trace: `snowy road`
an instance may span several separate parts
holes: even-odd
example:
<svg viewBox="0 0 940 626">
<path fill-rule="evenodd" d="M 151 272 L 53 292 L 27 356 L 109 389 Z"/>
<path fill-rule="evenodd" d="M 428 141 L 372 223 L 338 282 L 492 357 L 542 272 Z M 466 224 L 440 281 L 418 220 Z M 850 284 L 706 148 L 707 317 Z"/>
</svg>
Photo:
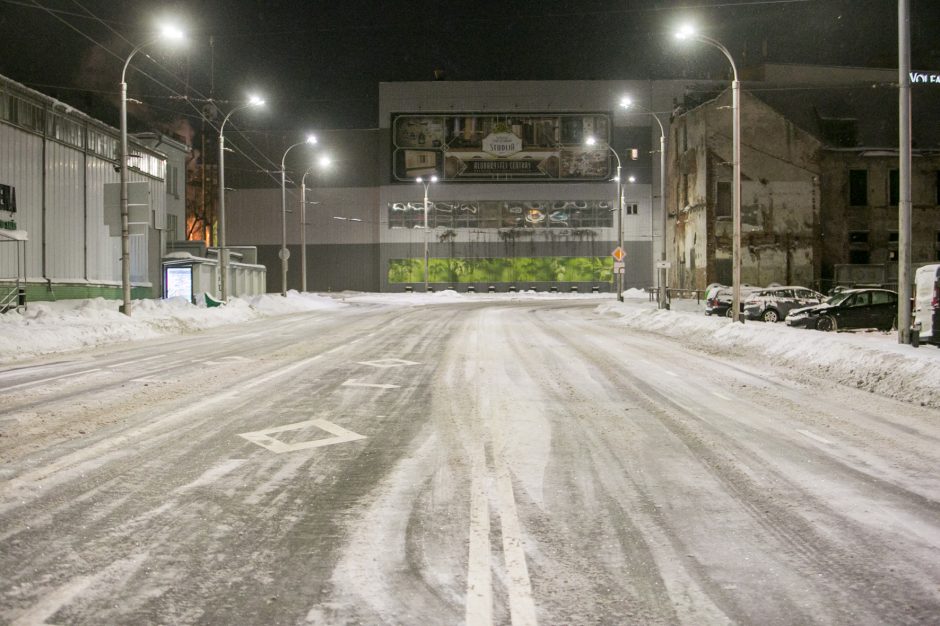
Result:
<svg viewBox="0 0 940 626">
<path fill-rule="evenodd" d="M 254 321 L 183 336 L 100 348 L 4 366 L 0 379 L 0 621 L 13 624 L 793 624 L 927 624 L 940 619 L 940 414 L 820 380 L 796 379 L 768 365 L 715 356 L 617 325 L 589 300 L 461 304 L 410 308 L 358 305 L 342 315 L 322 311 Z"/>
</svg>

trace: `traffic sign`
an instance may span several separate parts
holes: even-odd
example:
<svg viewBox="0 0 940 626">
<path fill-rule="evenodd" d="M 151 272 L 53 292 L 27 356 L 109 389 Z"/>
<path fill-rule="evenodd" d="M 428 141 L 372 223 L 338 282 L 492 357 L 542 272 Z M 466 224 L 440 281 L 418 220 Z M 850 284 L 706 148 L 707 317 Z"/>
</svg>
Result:
<svg viewBox="0 0 940 626">
<path fill-rule="evenodd" d="M 615 261 L 619 262 L 623 260 L 626 256 L 625 251 L 619 246 L 613 250 L 611 254 Z"/>
</svg>

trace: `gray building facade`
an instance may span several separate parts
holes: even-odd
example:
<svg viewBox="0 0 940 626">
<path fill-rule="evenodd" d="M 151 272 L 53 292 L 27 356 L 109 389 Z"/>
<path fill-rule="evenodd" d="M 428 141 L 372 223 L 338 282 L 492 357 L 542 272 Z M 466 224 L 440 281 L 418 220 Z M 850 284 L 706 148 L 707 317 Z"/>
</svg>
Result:
<svg viewBox="0 0 940 626">
<path fill-rule="evenodd" d="M 612 253 L 619 243 L 618 185 L 614 180 L 618 156 L 622 165 L 624 265 L 625 288 L 655 285 L 653 263 L 662 250 L 661 201 L 659 194 L 659 127 L 647 111 L 655 112 L 667 127 L 674 102 L 690 87 L 690 81 L 547 81 L 469 82 L 436 81 L 380 84 L 378 129 L 321 131 L 317 147 L 298 146 L 288 154 L 287 211 L 282 211 L 280 190 L 274 181 L 266 188 L 239 188 L 238 175 L 226 174 L 235 190 L 227 192 L 227 238 L 230 245 L 257 245 L 260 262 L 268 266 L 268 292 L 281 291 L 278 253 L 286 220 L 288 259 L 288 290 L 301 288 L 301 239 L 306 236 L 307 291 L 398 291 L 424 289 L 424 248 L 427 240 L 429 284 L 434 289 L 506 289 L 613 290 L 615 281 Z M 428 226 L 425 230 L 424 185 L 414 181 L 418 176 L 439 178 L 428 186 Z M 329 154 L 333 163 L 324 171 L 313 165 L 318 154 Z M 625 94 L 644 107 L 628 110 L 618 105 Z M 306 169 L 306 205 L 301 208 L 300 183 Z M 285 147 L 303 138 L 284 137 Z M 596 138 L 595 146 L 585 145 L 589 135 Z"/>
</svg>

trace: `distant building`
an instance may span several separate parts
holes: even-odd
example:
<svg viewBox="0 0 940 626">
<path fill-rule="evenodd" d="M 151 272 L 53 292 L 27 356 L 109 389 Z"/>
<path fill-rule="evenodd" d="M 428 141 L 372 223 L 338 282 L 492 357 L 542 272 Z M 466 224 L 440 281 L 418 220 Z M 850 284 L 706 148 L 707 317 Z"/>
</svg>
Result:
<svg viewBox="0 0 940 626">
<path fill-rule="evenodd" d="M 304 172 L 319 152 L 332 154 L 335 162 L 329 171 L 313 170 L 307 177 L 306 226 L 308 290 L 392 291 L 423 288 L 425 238 L 429 247 L 429 282 L 434 289 L 506 289 L 612 290 L 615 284 L 611 254 L 619 243 L 616 162 L 608 144 L 621 159 L 624 203 L 625 286 L 643 288 L 656 284 L 652 263 L 662 249 L 658 124 L 642 109 L 626 111 L 617 104 L 624 94 L 656 113 L 668 127 L 673 101 L 698 85 L 689 81 L 544 81 L 492 82 L 431 81 L 380 84 L 378 129 L 323 132 L 317 148 L 298 147 L 288 155 L 288 212 L 282 213 L 277 177 L 269 173 L 225 172 L 230 191 L 226 203 L 227 239 L 231 245 L 257 245 L 259 258 L 268 268 L 268 291 L 280 291 L 279 257 L 283 218 L 287 219 L 288 289 L 299 289 L 301 214 L 298 189 Z M 439 181 L 428 188 L 428 230 L 424 230 L 424 188 L 414 180 L 437 175 Z M 303 139 L 299 131 L 269 153 L 275 161 L 289 145 Z M 596 136 L 597 146 L 586 146 L 588 136 Z"/>
<path fill-rule="evenodd" d="M 830 288 L 834 283 L 896 282 L 898 239 L 898 119 L 897 88 L 885 83 L 838 83 L 843 74 L 832 70 L 828 84 L 756 84 L 742 92 L 742 256 L 741 283 L 760 285 L 776 282 Z M 700 290 L 712 282 L 731 283 L 732 242 L 731 93 L 727 91 L 675 118 L 670 137 L 667 202 L 670 220 L 668 255 L 672 262 L 670 285 Z M 940 127 L 935 94 L 915 93 L 913 119 L 914 165 L 912 175 L 913 216 L 912 261 L 915 265 L 937 261 L 940 250 Z M 885 78 L 884 71 L 855 70 L 848 77 Z M 791 67 L 785 75 L 806 78 L 806 74 Z M 819 80 L 826 74 L 809 72 L 809 78 Z"/>
</svg>

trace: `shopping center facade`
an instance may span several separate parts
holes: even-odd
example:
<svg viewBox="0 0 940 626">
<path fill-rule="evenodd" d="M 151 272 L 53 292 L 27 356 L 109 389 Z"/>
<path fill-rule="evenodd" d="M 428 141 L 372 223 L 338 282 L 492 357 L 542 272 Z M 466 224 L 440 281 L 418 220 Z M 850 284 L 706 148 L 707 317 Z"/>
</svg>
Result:
<svg viewBox="0 0 940 626">
<path fill-rule="evenodd" d="M 268 267 L 268 291 L 281 291 L 279 251 L 285 236 L 289 252 L 287 289 L 301 288 L 301 258 L 306 256 L 308 291 L 399 291 L 424 289 L 426 265 L 431 289 L 516 289 L 610 291 L 616 286 L 613 253 L 620 243 L 621 214 L 624 256 L 624 288 L 655 286 L 654 264 L 663 249 L 659 156 L 660 127 L 650 112 L 657 114 L 667 133 L 674 105 L 691 89 L 701 89 L 703 84 L 686 81 L 550 81 L 484 82 L 435 81 L 379 84 L 378 129 L 321 132 L 317 148 L 293 150 L 286 161 L 289 181 L 285 206 L 276 184 L 257 189 L 226 172 L 236 189 L 226 197 L 229 245 L 257 246 L 259 261 Z M 305 207 L 300 205 L 299 183 L 317 153 L 329 153 L 334 161 L 329 171 L 309 169 Z M 618 204 L 617 160 L 621 165 L 623 211 Z M 624 95 L 636 103 L 630 110 L 619 106 Z M 285 146 L 302 139 L 300 131 L 297 137 L 284 137 Z M 306 255 L 299 249 L 305 239 Z"/>
</svg>

